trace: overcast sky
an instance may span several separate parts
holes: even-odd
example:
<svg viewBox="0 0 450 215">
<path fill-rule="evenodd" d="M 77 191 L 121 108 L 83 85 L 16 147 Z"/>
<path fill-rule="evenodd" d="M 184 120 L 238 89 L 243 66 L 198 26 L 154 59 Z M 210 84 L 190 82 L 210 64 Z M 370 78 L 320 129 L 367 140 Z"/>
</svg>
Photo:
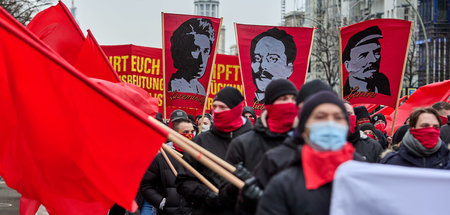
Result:
<svg viewBox="0 0 450 215">
<path fill-rule="evenodd" d="M 75 0 L 75 5 L 77 8 L 77 13 L 76 17 L 82 30 L 86 33 L 87 28 L 91 30 L 98 42 L 102 45 L 108 45 L 131 44 L 160 48 L 162 46 L 161 33 L 161 12 L 188 14 L 194 14 L 194 0 L 86 0 Z M 281 21 L 281 0 L 221 0 L 219 7 L 219 16 L 223 17 L 223 24 L 226 28 L 226 51 L 229 51 L 229 47 L 235 43 L 234 22 L 246 24 L 273 25 L 278 25 Z M 295 3 L 295 0 L 286 0 L 286 13 L 292 10 L 300 3 Z M 71 8 L 71 0 L 63 0 L 67 7 Z"/>
</svg>

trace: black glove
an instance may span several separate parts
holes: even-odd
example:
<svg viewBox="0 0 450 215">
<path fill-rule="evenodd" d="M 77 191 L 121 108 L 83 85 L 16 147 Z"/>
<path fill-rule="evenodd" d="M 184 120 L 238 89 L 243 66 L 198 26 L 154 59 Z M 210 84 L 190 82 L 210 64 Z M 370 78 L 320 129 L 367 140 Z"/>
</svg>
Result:
<svg viewBox="0 0 450 215">
<path fill-rule="evenodd" d="M 234 175 L 241 179 L 241 180 L 245 180 L 244 181 L 254 176 L 244 167 L 242 162 L 241 162 L 239 163 L 235 166 L 236 170 L 234 171 Z"/>
<path fill-rule="evenodd" d="M 205 198 L 205 203 L 210 206 L 214 207 L 216 204 L 217 206 L 217 202 L 219 198 L 217 197 L 219 197 L 217 193 L 211 191 L 209 192 L 208 193 Z"/>
<path fill-rule="evenodd" d="M 245 179 L 245 184 L 243 188 L 242 189 L 241 194 L 245 201 L 257 201 L 261 198 L 263 194 L 263 190 L 257 185 L 255 177 L 252 176 L 246 180 Z"/>
</svg>

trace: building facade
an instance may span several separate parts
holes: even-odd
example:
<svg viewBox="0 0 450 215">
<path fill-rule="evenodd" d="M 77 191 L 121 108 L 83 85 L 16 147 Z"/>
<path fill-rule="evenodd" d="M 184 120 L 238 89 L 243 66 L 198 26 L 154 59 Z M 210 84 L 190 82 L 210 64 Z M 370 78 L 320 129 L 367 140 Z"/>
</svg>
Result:
<svg viewBox="0 0 450 215">
<path fill-rule="evenodd" d="M 194 3 L 194 11 L 195 15 L 202 16 L 206 16 L 218 18 L 219 16 L 219 6 L 220 2 L 217 0 L 195 0 Z M 224 25 L 222 25 L 217 52 L 217 53 L 221 54 L 225 54 L 226 52 L 225 47 L 225 32 L 226 30 Z"/>
</svg>

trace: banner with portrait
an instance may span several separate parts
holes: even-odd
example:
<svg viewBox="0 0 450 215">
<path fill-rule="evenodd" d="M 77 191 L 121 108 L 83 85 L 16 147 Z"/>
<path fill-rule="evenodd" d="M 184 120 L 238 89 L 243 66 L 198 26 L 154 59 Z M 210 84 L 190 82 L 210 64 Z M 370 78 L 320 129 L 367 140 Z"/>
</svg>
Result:
<svg viewBox="0 0 450 215">
<path fill-rule="evenodd" d="M 163 84 L 162 61 L 162 49 L 158 48 L 154 48 L 132 45 L 114 45 L 112 46 L 102 46 L 103 50 L 108 57 L 111 64 L 118 74 L 120 79 L 123 82 L 130 83 L 142 88 L 148 92 L 151 96 L 158 99 L 159 112 L 163 113 Z"/>
<path fill-rule="evenodd" d="M 264 110 L 264 93 L 267 86 L 272 80 L 284 78 L 292 81 L 298 89 L 302 86 L 306 79 L 311 51 L 314 28 L 298 27 L 260 26 L 253 25 L 235 24 L 240 63 L 244 88 L 245 97 L 247 105 L 253 107 L 258 115 Z"/>
<path fill-rule="evenodd" d="M 198 109 L 203 110 L 208 90 L 208 85 L 210 81 L 212 68 L 215 56 L 222 19 L 210 17 L 186 15 L 162 13 L 163 39 L 163 67 L 166 109 L 165 114 L 167 119 L 169 113 L 175 109 L 181 109 L 185 111 L 189 114 L 196 114 Z"/>
<path fill-rule="evenodd" d="M 340 28 L 341 88 L 342 97 L 353 104 L 378 104 L 390 106 L 395 108 L 401 87 L 412 28 L 412 22 L 403 20 L 389 19 L 377 19 L 363 22 Z"/>
</svg>

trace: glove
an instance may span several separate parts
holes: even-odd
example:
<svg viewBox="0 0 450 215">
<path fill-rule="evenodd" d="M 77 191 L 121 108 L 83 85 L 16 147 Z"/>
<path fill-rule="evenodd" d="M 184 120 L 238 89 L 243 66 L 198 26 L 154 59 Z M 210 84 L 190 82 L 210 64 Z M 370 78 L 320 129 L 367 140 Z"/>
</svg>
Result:
<svg viewBox="0 0 450 215">
<path fill-rule="evenodd" d="M 210 206 L 214 206 L 217 205 L 218 200 L 219 198 L 217 197 L 219 197 L 217 193 L 210 191 L 212 192 L 208 192 L 208 194 L 207 194 L 205 199 L 205 203 Z"/>
<path fill-rule="evenodd" d="M 241 194 L 245 201 L 256 201 L 256 202 L 261 198 L 263 194 L 263 190 L 257 185 L 255 177 L 252 176 L 246 180 L 245 179 L 245 184 L 243 188 L 242 189 Z"/>
<path fill-rule="evenodd" d="M 239 163 L 235 166 L 236 170 L 234 171 L 234 175 L 241 179 L 241 180 L 245 180 L 244 181 L 254 176 L 244 167 L 242 162 L 241 162 Z"/>
</svg>

